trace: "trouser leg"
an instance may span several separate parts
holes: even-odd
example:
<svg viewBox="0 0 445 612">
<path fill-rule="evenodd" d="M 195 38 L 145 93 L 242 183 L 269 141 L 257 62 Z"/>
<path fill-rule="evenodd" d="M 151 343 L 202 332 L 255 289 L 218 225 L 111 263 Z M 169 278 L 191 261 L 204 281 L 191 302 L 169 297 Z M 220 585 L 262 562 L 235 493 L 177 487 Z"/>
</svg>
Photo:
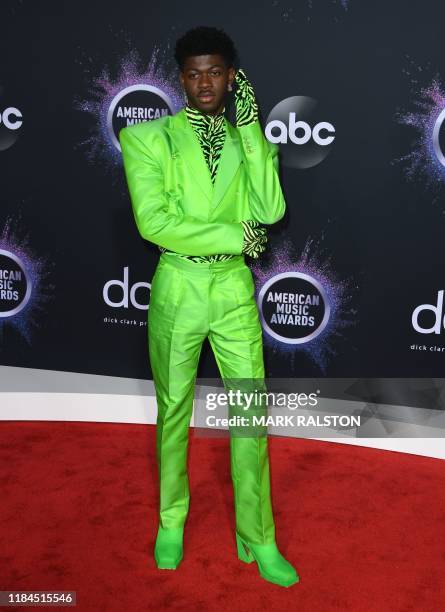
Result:
<svg viewBox="0 0 445 612">
<path fill-rule="evenodd" d="M 156 394 L 158 413 L 156 427 L 156 451 L 159 481 L 159 515 L 160 525 L 167 529 L 183 526 L 188 514 L 190 497 L 187 467 L 187 457 L 189 434 L 189 426 L 192 413 L 196 375 L 202 344 L 207 334 L 207 321 L 198 285 L 191 285 L 184 273 L 168 264 L 159 264 L 152 284 L 148 322 L 149 354 Z"/>
<path fill-rule="evenodd" d="M 223 273 L 216 272 L 210 290 L 209 313 L 209 339 L 223 380 L 230 385 L 231 380 L 240 382 L 244 390 L 251 388 L 261 388 L 264 381 L 264 369 L 262 331 L 257 307 L 254 297 L 254 285 L 250 269 L 245 266 Z M 275 541 L 275 529 L 271 499 L 268 447 L 267 435 L 252 435 L 251 429 L 249 434 L 232 436 L 230 440 L 231 458 L 231 474 L 233 484 L 237 532 L 248 542 L 260 544 L 268 544 Z"/>
</svg>

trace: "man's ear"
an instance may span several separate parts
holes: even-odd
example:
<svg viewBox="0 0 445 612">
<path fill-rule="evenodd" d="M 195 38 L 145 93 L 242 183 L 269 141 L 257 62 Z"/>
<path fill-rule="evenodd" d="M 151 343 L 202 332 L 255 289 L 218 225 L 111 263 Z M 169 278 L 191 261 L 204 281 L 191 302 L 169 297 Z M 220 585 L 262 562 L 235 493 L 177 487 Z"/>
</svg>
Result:
<svg viewBox="0 0 445 612">
<path fill-rule="evenodd" d="M 230 67 L 228 70 L 228 79 L 230 84 L 233 84 L 235 77 L 236 73 L 236 69 L 234 67 Z"/>
</svg>

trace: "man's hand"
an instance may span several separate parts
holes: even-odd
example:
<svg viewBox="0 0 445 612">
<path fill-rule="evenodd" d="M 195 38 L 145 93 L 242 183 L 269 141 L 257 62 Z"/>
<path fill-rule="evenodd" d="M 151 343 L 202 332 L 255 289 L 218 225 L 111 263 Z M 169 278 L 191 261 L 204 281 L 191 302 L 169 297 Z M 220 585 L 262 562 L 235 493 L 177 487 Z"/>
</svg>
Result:
<svg viewBox="0 0 445 612">
<path fill-rule="evenodd" d="M 244 238 L 242 252 L 254 258 L 258 258 L 260 253 L 264 251 L 267 240 L 267 232 L 266 228 L 260 226 L 260 225 L 256 220 L 241 221 L 244 231 Z"/>
<path fill-rule="evenodd" d="M 255 98 L 255 94 L 252 86 L 250 82 L 247 78 L 243 69 L 239 68 L 235 76 L 235 80 L 237 87 L 235 94 L 236 120 L 236 126 L 239 127 L 252 123 L 258 120 L 258 105 Z"/>
</svg>

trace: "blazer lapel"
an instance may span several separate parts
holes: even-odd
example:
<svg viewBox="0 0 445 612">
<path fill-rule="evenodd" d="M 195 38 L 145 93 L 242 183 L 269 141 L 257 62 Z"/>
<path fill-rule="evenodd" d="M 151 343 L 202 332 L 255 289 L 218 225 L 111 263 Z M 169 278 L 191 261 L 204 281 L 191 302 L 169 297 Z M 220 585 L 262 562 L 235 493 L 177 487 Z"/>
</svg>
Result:
<svg viewBox="0 0 445 612">
<path fill-rule="evenodd" d="M 238 134 L 236 129 L 227 119 L 225 120 L 226 134 L 214 185 L 212 183 L 211 176 L 205 158 L 198 140 L 183 108 L 183 109 L 171 117 L 170 127 L 165 128 L 191 172 L 192 179 L 201 189 L 209 201 L 212 209 L 219 204 L 237 171 L 242 159 Z"/>
<path fill-rule="evenodd" d="M 169 128 L 165 128 L 169 134 L 171 139 L 175 144 L 182 158 L 189 167 L 193 182 L 199 185 L 207 199 L 211 201 L 212 197 L 213 187 L 209 170 L 207 166 L 205 158 L 198 140 L 187 118 L 184 108 L 173 116 Z"/>
<path fill-rule="evenodd" d="M 225 120 L 226 130 L 226 135 L 219 163 L 214 186 L 211 205 L 213 209 L 220 203 L 236 172 L 241 162 L 241 156 L 239 138 L 236 130 L 227 119 Z"/>
</svg>

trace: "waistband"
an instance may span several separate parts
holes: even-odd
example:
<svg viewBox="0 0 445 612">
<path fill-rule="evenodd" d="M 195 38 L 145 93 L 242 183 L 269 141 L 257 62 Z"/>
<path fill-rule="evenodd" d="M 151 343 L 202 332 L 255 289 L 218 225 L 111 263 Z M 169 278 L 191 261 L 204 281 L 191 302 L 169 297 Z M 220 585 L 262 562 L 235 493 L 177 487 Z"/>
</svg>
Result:
<svg viewBox="0 0 445 612">
<path fill-rule="evenodd" d="M 244 255 L 236 255 L 229 260 L 213 262 L 196 262 L 184 258 L 174 254 L 162 253 L 159 260 L 159 264 L 166 263 L 191 273 L 196 272 L 210 271 L 214 272 L 221 271 L 227 271 L 233 269 L 246 267 Z"/>
</svg>

